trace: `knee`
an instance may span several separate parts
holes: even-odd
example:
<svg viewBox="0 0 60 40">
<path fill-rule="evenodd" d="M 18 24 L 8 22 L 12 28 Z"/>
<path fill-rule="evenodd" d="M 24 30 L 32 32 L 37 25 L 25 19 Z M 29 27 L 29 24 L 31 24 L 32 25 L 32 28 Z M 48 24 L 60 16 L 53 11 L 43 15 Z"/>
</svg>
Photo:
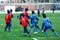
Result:
<svg viewBox="0 0 60 40">
<path fill-rule="evenodd" d="M 33 28 L 32 25 L 31 28 Z"/>
<path fill-rule="evenodd" d="M 45 28 L 44 31 L 45 32 L 46 32 Z"/>
<path fill-rule="evenodd" d="M 53 33 L 54 31 L 54 29 L 50 29 L 52 30 Z"/>
</svg>

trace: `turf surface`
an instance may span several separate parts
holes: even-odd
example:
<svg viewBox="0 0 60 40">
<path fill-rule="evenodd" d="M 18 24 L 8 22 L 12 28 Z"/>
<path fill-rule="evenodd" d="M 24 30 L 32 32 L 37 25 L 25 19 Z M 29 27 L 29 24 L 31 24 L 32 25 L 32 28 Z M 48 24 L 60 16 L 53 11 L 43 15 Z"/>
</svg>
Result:
<svg viewBox="0 0 60 40">
<path fill-rule="evenodd" d="M 37 38 L 39 40 L 60 40 L 60 38 L 57 38 L 50 30 L 46 31 L 49 33 L 49 38 L 46 38 L 44 33 L 43 33 L 39 31 L 38 30 L 38 34 L 32 34 L 31 37 L 25 36 L 24 36 L 23 32 L 23 28 L 19 23 L 19 21 L 17 17 L 19 14 L 14 14 L 14 18 L 12 18 L 12 24 L 13 24 L 12 28 L 10 32 L 6 32 L 4 31 L 5 25 L 5 14 L 0 14 L 0 40 L 32 40 L 33 38 Z M 60 35 L 60 14 L 58 13 L 54 14 L 56 15 L 50 14 L 46 14 L 48 18 L 49 16 L 50 20 L 51 18 L 52 24 L 56 32 Z M 42 19 L 42 16 L 39 16 L 41 17 L 37 17 L 39 18 L 39 22 L 38 23 L 41 28 L 42 24 L 41 26 L 42 21 L 41 23 Z M 28 26 L 28 30 L 30 31 L 30 26 Z"/>
</svg>

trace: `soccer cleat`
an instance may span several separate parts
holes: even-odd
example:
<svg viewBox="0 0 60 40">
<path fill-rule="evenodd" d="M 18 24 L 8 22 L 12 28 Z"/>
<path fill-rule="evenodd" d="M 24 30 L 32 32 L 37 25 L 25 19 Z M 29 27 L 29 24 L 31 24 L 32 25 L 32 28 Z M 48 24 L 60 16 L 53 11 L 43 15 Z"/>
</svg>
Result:
<svg viewBox="0 0 60 40">
<path fill-rule="evenodd" d="M 39 32 L 34 32 L 34 34 L 37 34 Z"/>
<path fill-rule="evenodd" d="M 42 32 L 44 32 L 43 29 Z"/>
<path fill-rule="evenodd" d="M 28 36 L 31 37 L 31 34 L 29 32 Z"/>
<path fill-rule="evenodd" d="M 33 40 L 39 40 L 37 38 L 33 38 Z"/>
<path fill-rule="evenodd" d="M 24 36 L 27 36 L 29 34 L 25 33 Z"/>
</svg>

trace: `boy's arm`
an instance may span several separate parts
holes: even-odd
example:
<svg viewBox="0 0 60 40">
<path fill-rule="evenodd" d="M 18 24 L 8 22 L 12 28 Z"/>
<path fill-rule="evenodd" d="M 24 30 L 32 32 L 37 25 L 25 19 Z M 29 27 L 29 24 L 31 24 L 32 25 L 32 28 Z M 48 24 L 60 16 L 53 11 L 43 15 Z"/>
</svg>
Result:
<svg viewBox="0 0 60 40">
<path fill-rule="evenodd" d="M 21 26 L 22 24 L 20 19 L 20 21 Z"/>
<path fill-rule="evenodd" d="M 42 23 L 42 32 L 44 32 L 44 25 L 46 24 Z"/>
<path fill-rule="evenodd" d="M 39 21 L 39 19 L 37 17 L 36 19 Z"/>
</svg>

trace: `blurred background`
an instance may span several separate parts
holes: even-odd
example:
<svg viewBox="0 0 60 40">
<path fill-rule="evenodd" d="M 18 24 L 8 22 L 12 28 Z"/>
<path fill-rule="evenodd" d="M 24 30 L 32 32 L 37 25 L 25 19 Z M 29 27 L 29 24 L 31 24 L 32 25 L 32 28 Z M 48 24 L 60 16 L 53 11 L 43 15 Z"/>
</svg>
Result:
<svg viewBox="0 0 60 40">
<path fill-rule="evenodd" d="M 55 9 L 56 10 L 60 10 L 60 0 L 0 0 L 0 12 L 4 12 L 5 10 L 5 6 L 15 6 L 15 12 L 23 11 L 26 7 L 27 8 L 30 10 L 38 10 L 36 9 L 42 10 L 43 7 L 45 10 L 50 10 Z M 45 3 L 47 4 L 44 4 Z"/>
</svg>

